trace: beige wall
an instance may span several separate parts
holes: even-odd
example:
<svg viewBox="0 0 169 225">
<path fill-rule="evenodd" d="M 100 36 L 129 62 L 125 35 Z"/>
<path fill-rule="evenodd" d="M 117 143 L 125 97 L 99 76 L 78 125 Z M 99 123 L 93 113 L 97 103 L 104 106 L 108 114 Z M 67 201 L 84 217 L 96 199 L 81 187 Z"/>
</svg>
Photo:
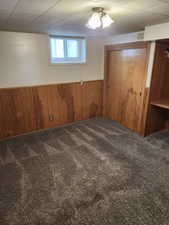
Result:
<svg viewBox="0 0 169 225">
<path fill-rule="evenodd" d="M 114 44 L 127 43 L 134 42 L 143 41 L 144 37 L 144 31 L 139 31 L 141 32 L 128 33 L 119 35 L 115 35 L 107 37 L 105 41 L 107 45 L 108 44 Z"/>
<path fill-rule="evenodd" d="M 156 40 L 169 38 L 169 23 L 162 23 L 164 24 L 159 24 L 145 27 L 145 40 Z"/>
<path fill-rule="evenodd" d="M 103 46 L 104 44 L 102 38 L 96 38 L 92 37 L 87 39 L 87 64 L 63 65 L 54 65 L 50 64 L 49 39 L 47 35 L 39 34 L 22 33 L 12 32 L 5 32 L 1 31 L 0 34 L 0 88 L 4 87 L 8 87 L 36 85 L 56 83 L 63 83 L 70 82 L 94 80 L 103 79 Z"/>
</svg>

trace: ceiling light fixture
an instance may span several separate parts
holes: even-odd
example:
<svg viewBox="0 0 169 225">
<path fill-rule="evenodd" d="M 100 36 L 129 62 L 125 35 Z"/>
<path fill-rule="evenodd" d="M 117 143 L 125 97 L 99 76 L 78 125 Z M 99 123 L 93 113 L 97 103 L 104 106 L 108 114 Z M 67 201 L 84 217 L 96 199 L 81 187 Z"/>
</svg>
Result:
<svg viewBox="0 0 169 225">
<path fill-rule="evenodd" d="M 91 29 L 95 29 L 100 27 L 105 28 L 109 26 L 113 23 L 114 23 L 114 22 L 110 16 L 104 12 L 104 8 L 100 7 L 96 7 L 92 9 L 93 13 L 91 17 L 90 17 L 86 26 Z"/>
</svg>

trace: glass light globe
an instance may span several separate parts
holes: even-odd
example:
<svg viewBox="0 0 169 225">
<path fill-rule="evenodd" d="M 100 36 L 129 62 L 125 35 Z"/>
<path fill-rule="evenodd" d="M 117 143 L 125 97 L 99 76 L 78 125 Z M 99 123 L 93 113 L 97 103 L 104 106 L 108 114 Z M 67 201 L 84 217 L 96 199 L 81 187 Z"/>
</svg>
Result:
<svg viewBox="0 0 169 225">
<path fill-rule="evenodd" d="M 102 27 L 105 28 L 109 26 L 113 23 L 114 23 L 114 22 L 111 17 L 107 14 L 105 14 L 102 18 Z"/>
<path fill-rule="evenodd" d="M 100 14 L 96 12 L 97 13 L 93 13 L 93 14 L 89 19 L 87 25 L 88 28 L 95 29 L 99 27 L 101 27 L 101 21 Z"/>
</svg>

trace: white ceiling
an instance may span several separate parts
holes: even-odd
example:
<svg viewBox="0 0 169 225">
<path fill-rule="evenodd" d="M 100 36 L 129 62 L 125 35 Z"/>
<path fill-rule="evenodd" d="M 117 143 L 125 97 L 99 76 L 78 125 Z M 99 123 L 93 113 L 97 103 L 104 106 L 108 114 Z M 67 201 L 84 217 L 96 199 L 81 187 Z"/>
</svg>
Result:
<svg viewBox="0 0 169 225">
<path fill-rule="evenodd" d="M 169 21 L 169 0 L 0 0 L 0 30 L 4 30 L 47 33 L 54 34 L 60 33 L 75 34 L 87 34 L 91 35 L 116 34 L 128 32 L 133 32 L 141 30 L 147 25 L 155 24 Z M 91 8 L 98 6 L 104 7 L 107 12 L 111 15 L 115 22 L 111 27 L 104 30 L 96 31 L 92 31 L 85 27 L 86 22 L 91 14 Z"/>
</svg>

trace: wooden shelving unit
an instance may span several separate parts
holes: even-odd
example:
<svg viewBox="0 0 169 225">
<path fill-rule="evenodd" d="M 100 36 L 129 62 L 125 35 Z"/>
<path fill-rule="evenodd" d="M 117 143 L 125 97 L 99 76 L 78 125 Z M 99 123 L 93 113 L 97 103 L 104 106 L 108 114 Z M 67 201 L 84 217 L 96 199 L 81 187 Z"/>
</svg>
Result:
<svg viewBox="0 0 169 225">
<path fill-rule="evenodd" d="M 151 105 L 166 109 L 169 109 L 169 99 L 158 99 L 160 100 L 153 101 L 150 103 Z"/>
<path fill-rule="evenodd" d="M 153 69 L 149 98 L 150 105 L 149 106 L 147 119 L 146 130 L 146 135 L 152 134 L 154 132 L 160 131 L 165 129 L 169 129 L 169 58 L 167 57 L 166 56 L 166 52 L 169 48 L 169 39 L 165 39 L 167 40 L 162 40 L 156 41 L 155 55 Z"/>
</svg>

